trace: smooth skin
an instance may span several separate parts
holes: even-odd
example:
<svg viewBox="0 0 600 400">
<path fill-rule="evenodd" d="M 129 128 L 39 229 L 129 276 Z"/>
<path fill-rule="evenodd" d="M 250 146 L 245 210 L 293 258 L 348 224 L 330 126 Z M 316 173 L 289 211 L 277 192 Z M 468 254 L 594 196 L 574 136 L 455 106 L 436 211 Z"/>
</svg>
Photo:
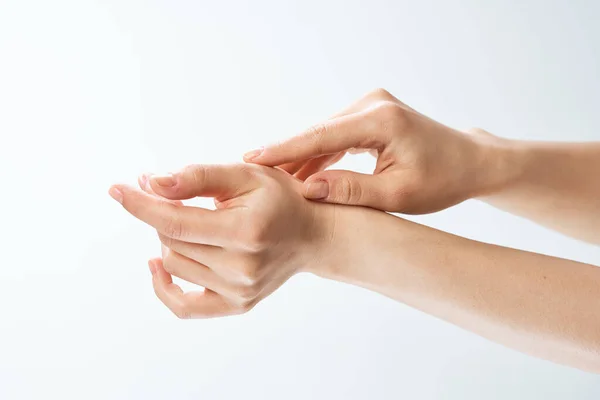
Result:
<svg viewBox="0 0 600 400">
<path fill-rule="evenodd" d="M 193 165 L 173 174 L 141 177 L 141 190 L 124 185 L 114 185 L 109 192 L 129 213 L 155 228 L 163 245 L 163 257 L 149 261 L 156 295 L 180 318 L 207 318 L 246 312 L 296 273 L 305 272 L 371 289 L 497 342 L 532 355 L 600 374 L 600 268 L 586 264 L 477 242 L 426 227 L 380 211 L 433 212 L 472 197 L 485 196 L 518 208 L 519 201 L 539 201 L 543 208 L 559 210 L 561 197 L 578 204 L 570 214 L 580 220 L 575 230 L 563 215 L 547 216 L 541 222 L 565 220 L 557 223 L 564 232 L 584 230 L 580 235 L 597 243 L 598 233 L 585 219 L 597 220 L 599 211 L 592 197 L 600 188 L 588 188 L 580 176 L 566 177 L 567 170 L 577 174 L 587 160 L 587 177 L 600 170 L 596 158 L 588 154 L 587 146 L 570 145 L 583 154 L 558 157 L 545 167 L 532 162 L 548 158 L 532 156 L 529 151 L 511 150 L 512 144 L 482 132 L 462 133 L 440 125 L 402 105 L 416 119 L 396 125 L 390 121 L 390 104 L 367 106 L 363 111 L 345 112 L 326 122 L 358 137 L 364 129 L 370 129 L 363 141 L 346 141 L 346 147 L 328 147 L 331 129 L 318 129 L 292 140 L 295 157 L 275 159 L 266 164 L 281 165 L 281 169 L 251 164 L 225 165 Z M 352 171 L 321 171 L 350 149 L 374 149 L 380 157 L 375 175 L 361 175 L 354 184 Z M 216 210 L 185 206 L 180 201 L 198 196 L 215 198 Z M 318 201 L 308 201 L 311 183 L 327 182 L 329 193 Z M 171 280 L 173 275 L 204 287 L 205 291 L 185 293 Z M 545 179 L 535 176 L 554 167 L 563 171 Z M 504 152 L 525 157 L 518 162 L 506 162 Z M 252 162 L 260 162 L 274 152 L 268 147 Z M 561 145 L 525 144 L 544 150 Z M 352 120 L 362 126 L 354 131 L 345 122 Z M 555 200 L 544 199 L 544 193 L 560 193 Z M 566 187 L 572 193 L 560 196 L 562 181 Z M 310 153 L 314 142 L 320 152 Z M 408 141 L 399 137 L 410 131 Z M 379 90 L 368 98 L 383 94 Z M 402 186 L 410 181 L 410 190 Z"/>
</svg>

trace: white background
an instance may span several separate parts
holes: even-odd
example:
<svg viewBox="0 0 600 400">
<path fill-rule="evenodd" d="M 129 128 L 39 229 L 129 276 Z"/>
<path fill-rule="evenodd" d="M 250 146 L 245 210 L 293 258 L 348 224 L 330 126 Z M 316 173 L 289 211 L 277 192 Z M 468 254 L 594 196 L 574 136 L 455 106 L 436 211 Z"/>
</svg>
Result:
<svg viewBox="0 0 600 400">
<path fill-rule="evenodd" d="M 374 87 L 383 86 L 414 108 L 458 129 L 479 126 L 505 137 L 542 140 L 599 140 L 600 80 L 600 3 L 595 1 L 268 1 L 52 1 L 0 0 L 0 247 L 0 399 L 500 399 L 599 399 L 600 377 L 522 355 L 375 294 L 310 276 L 297 276 L 246 316 L 204 321 L 178 321 L 153 295 L 146 260 L 160 253 L 153 231 L 126 214 L 105 192 L 112 182 L 132 182 L 143 171 L 163 172 L 191 163 L 240 161 L 242 152 L 293 134 L 333 114 Z M 556 234 L 472 200 L 448 211 L 414 220 L 479 240 L 600 264 L 600 250 Z M 367 158 L 344 159 L 344 166 L 366 171 L 373 163 Z"/>
</svg>

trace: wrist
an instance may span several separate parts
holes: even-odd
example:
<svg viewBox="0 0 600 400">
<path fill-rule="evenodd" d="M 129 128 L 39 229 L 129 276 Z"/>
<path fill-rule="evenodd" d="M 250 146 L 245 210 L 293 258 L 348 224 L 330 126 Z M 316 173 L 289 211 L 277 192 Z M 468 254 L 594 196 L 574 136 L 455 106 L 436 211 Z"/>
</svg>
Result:
<svg viewBox="0 0 600 400">
<path fill-rule="evenodd" d="M 343 239 L 340 234 L 340 228 L 338 227 L 339 213 L 340 206 L 336 204 L 329 204 L 309 201 L 313 208 L 313 227 L 311 237 L 311 245 L 308 252 L 308 259 L 302 271 L 310 273 L 322 277 L 328 277 L 332 274 L 332 270 L 336 268 L 335 255 L 338 250 Z"/>
<path fill-rule="evenodd" d="M 354 221 L 350 221 L 355 211 L 363 209 L 362 207 L 354 207 L 334 204 L 311 202 L 314 206 L 314 218 L 316 228 L 313 243 L 310 259 L 303 271 L 324 278 L 341 281 L 345 281 L 344 277 L 353 267 L 352 263 L 357 261 L 353 254 L 358 244 L 353 236 L 361 229 L 361 222 L 359 216 L 355 216 Z"/>
<path fill-rule="evenodd" d="M 403 302 L 407 302 L 438 275 L 436 255 L 431 253 L 431 249 L 445 237 L 445 233 L 438 232 L 432 240 L 432 229 L 384 212 L 366 207 L 335 205 L 335 228 L 328 246 L 320 264 L 308 271 L 320 277 L 350 284 L 374 291 Z"/>
<path fill-rule="evenodd" d="M 470 180 L 472 181 L 470 197 L 472 198 L 487 197 L 501 192 L 514 185 L 521 179 L 524 174 L 529 157 L 529 151 L 521 142 L 495 136 L 487 132 L 480 129 L 471 129 L 468 133 L 476 149 L 474 166 L 471 170 Z"/>
<path fill-rule="evenodd" d="M 376 273 L 373 269 L 376 264 L 389 264 L 389 260 L 384 260 L 402 238 L 397 228 L 403 228 L 403 224 L 390 224 L 391 220 L 402 220 L 384 212 L 365 207 L 330 204 L 322 204 L 321 211 L 327 215 L 322 218 L 328 221 L 328 230 L 327 237 L 319 251 L 318 262 L 313 263 L 306 271 L 323 278 L 330 279 L 359 286 L 365 286 L 370 280 L 370 274 Z"/>
</svg>

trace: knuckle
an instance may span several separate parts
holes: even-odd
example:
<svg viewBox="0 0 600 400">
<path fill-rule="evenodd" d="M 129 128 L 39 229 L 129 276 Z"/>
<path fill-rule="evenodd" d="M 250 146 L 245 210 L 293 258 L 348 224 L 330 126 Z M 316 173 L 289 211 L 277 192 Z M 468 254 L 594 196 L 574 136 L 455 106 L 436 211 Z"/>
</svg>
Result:
<svg viewBox="0 0 600 400">
<path fill-rule="evenodd" d="M 385 101 L 378 104 L 373 110 L 375 118 L 379 125 L 378 129 L 384 137 L 389 137 L 399 132 L 408 132 L 409 116 L 409 112 L 401 106 L 395 103 L 389 101 Z"/>
<path fill-rule="evenodd" d="M 407 115 L 407 113 L 405 109 L 399 105 L 393 102 L 389 101 L 381 101 L 375 108 L 375 112 L 380 116 L 382 120 L 393 121 L 401 121 L 405 119 Z"/>
<path fill-rule="evenodd" d="M 264 225 L 258 222 L 248 224 L 242 231 L 240 240 L 240 244 L 242 248 L 248 251 L 253 252 L 258 252 L 265 249 L 268 245 L 267 240 L 267 232 L 265 228 L 264 230 Z"/>
<path fill-rule="evenodd" d="M 207 170 L 206 166 L 199 164 L 193 164 L 186 167 L 185 169 L 190 175 L 192 182 L 191 182 L 194 187 L 199 187 L 197 186 L 203 185 L 207 178 Z"/>
<path fill-rule="evenodd" d="M 387 100 L 391 100 L 395 98 L 394 97 L 390 92 L 385 89 L 380 87 L 373 90 L 367 95 L 372 98 Z"/>
<path fill-rule="evenodd" d="M 474 127 L 475 128 L 470 128 L 465 131 L 468 135 L 469 134 L 476 136 L 485 136 L 492 137 L 494 136 L 490 133 L 480 128 Z"/>
<path fill-rule="evenodd" d="M 183 222 L 179 218 L 175 217 L 170 217 L 172 218 L 167 219 L 164 229 L 165 235 L 173 239 L 178 239 L 182 238 L 184 233 Z"/>
<path fill-rule="evenodd" d="M 356 182 L 352 180 L 347 177 L 342 177 L 338 182 L 336 193 L 338 200 L 344 203 L 353 204 L 360 203 L 363 196 L 362 192 L 362 188 Z"/>
<path fill-rule="evenodd" d="M 249 292 L 257 290 L 258 283 L 260 278 L 259 273 L 259 267 L 255 264 L 246 264 L 242 266 L 239 270 L 240 276 L 240 280 L 243 288 Z"/>
<path fill-rule="evenodd" d="M 324 138 L 330 130 L 330 125 L 324 124 L 319 124 L 315 125 L 308 129 L 307 136 L 314 145 L 316 153 L 323 153 L 323 147 L 322 149 Z"/>
<path fill-rule="evenodd" d="M 318 125 L 314 125 L 308 129 L 308 135 L 312 137 L 313 139 L 317 139 L 323 136 L 327 133 L 329 129 L 327 125 L 325 124 L 316 124 Z"/>
<path fill-rule="evenodd" d="M 242 285 L 238 286 L 235 290 L 235 295 L 241 304 L 244 304 L 253 301 L 257 296 L 259 292 L 258 286 L 254 284 L 250 285 Z"/>
<path fill-rule="evenodd" d="M 252 310 L 255 306 L 257 302 L 255 301 L 244 301 L 237 305 L 236 310 L 235 310 L 237 314 L 243 314 L 247 313 Z"/>
</svg>

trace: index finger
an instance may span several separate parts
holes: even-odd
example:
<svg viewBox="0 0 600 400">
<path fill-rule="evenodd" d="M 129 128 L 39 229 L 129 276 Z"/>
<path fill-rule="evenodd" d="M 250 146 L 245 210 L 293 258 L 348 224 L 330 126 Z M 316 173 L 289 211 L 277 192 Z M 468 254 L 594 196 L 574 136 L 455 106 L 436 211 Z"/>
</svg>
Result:
<svg viewBox="0 0 600 400">
<path fill-rule="evenodd" d="M 222 246 L 230 243 L 231 232 L 235 232 L 235 209 L 209 210 L 197 207 L 187 206 L 173 203 L 160 197 L 151 195 L 126 185 L 113 185 L 109 192 L 111 196 L 121 203 L 124 208 L 135 217 L 153 227 L 159 232 L 171 238 L 187 242 L 206 244 L 216 246 Z"/>
<path fill-rule="evenodd" d="M 244 157 L 245 161 L 270 166 L 274 166 L 301 160 L 308 160 L 319 156 L 338 153 L 353 147 L 372 148 L 380 147 L 383 143 L 383 139 L 376 134 L 378 122 L 366 110 L 356 113 L 342 116 L 312 127 L 302 133 L 283 142 L 248 153 Z"/>
<path fill-rule="evenodd" d="M 278 168 L 282 169 L 290 174 L 295 176 L 301 180 L 303 180 L 310 174 L 318 172 L 319 168 L 324 169 L 326 164 L 333 164 L 338 161 L 344 155 L 343 151 L 334 154 L 330 154 L 314 158 L 310 160 L 311 164 L 317 163 L 319 167 L 315 168 L 315 165 L 307 165 L 308 160 L 301 160 L 283 164 L 277 165 Z M 372 92 L 356 101 L 342 111 L 335 114 L 330 117 L 329 120 L 338 118 L 361 111 L 367 107 L 373 100 L 374 93 Z M 311 172 L 308 175 L 307 172 Z"/>
</svg>

